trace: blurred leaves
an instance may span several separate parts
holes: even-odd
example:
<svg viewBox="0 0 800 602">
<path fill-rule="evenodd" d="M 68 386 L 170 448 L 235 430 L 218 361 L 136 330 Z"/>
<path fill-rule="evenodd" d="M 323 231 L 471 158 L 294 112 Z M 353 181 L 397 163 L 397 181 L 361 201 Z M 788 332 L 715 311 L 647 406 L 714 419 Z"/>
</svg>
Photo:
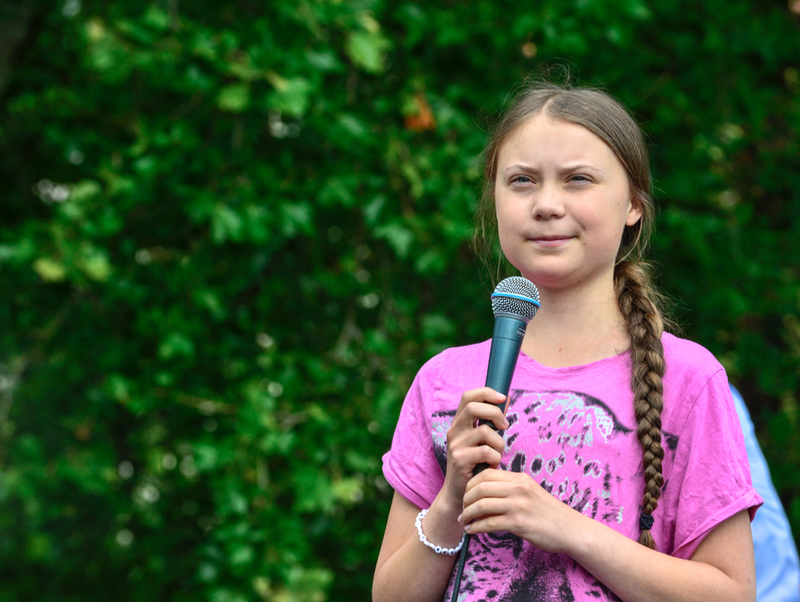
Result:
<svg viewBox="0 0 800 602">
<path fill-rule="evenodd" d="M 373 0 L 231 3 L 214 6 L 165 1 L 94 3 L 66 0 L 60 3 L 30 2 L 0 21 L 0 173 L 3 184 L 0 232 L 0 458 L 0 555 L 4 586 L 0 599 L 109 600 L 317 601 L 367 599 L 391 493 L 379 470 L 405 393 L 419 365 L 440 349 L 489 337 L 491 279 L 482 276 L 469 244 L 486 129 L 511 88 L 527 75 L 566 63 L 582 81 L 606 86 L 635 112 L 649 136 L 660 217 L 653 252 L 686 333 L 716 353 L 748 401 L 796 533 L 800 533 L 798 407 L 800 369 L 800 200 L 797 189 L 800 76 L 798 18 L 781 5 L 729 2 L 546 1 L 528 9 L 506 3 L 381 3 Z"/>
</svg>

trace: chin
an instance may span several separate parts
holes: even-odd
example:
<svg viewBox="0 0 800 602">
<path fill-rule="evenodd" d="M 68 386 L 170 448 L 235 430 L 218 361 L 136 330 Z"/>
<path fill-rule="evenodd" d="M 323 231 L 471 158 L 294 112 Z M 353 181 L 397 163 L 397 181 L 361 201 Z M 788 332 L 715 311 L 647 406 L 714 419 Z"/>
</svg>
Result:
<svg viewBox="0 0 800 602">
<path fill-rule="evenodd" d="M 575 270 L 563 265 L 555 265 L 551 261 L 549 265 L 541 265 L 545 262 L 536 262 L 539 264 L 534 266 L 526 266 L 521 262 L 518 264 L 512 262 L 515 268 L 519 270 L 520 274 L 531 281 L 538 286 L 561 288 L 575 282 L 576 276 Z"/>
</svg>

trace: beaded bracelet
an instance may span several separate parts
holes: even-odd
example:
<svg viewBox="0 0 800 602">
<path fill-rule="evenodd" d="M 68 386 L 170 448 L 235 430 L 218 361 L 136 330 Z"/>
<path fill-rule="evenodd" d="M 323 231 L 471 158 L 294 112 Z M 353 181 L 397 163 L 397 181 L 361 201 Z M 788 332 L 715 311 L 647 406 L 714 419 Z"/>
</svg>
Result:
<svg viewBox="0 0 800 602">
<path fill-rule="evenodd" d="M 464 541 L 464 536 L 459 544 L 454 548 L 445 548 L 433 544 L 427 539 L 422 530 L 422 520 L 428 512 L 428 509 L 422 509 L 415 519 L 415 525 L 417 529 L 420 541 L 427 546 L 434 550 L 438 554 L 443 554 L 453 556 L 457 554 L 462 548 Z"/>
</svg>

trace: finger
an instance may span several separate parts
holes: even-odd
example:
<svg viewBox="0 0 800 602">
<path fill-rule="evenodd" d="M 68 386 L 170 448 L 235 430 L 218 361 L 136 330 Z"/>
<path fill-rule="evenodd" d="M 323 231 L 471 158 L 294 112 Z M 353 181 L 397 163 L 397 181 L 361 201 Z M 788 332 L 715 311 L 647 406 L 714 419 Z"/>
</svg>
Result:
<svg viewBox="0 0 800 602">
<path fill-rule="evenodd" d="M 509 531 L 509 528 L 504 516 L 500 515 L 489 515 L 465 524 L 464 530 L 471 535 L 482 533 L 489 533 L 501 531 Z"/>
<path fill-rule="evenodd" d="M 488 528 L 490 530 L 497 530 L 499 521 L 489 519 L 506 517 L 509 511 L 509 506 L 508 501 L 504 498 L 483 498 L 468 506 L 466 505 L 459 518 L 459 521 L 466 526 L 478 524 L 481 526 L 475 528 Z M 505 519 L 505 523 L 509 522 Z"/>
<path fill-rule="evenodd" d="M 452 449 L 452 456 L 453 466 L 458 474 L 462 474 L 466 480 L 472 477 L 475 467 L 479 464 L 487 464 L 492 467 L 498 467 L 502 460 L 502 449 L 498 450 L 488 445 L 481 445 L 477 446 L 466 446 Z"/>
<path fill-rule="evenodd" d="M 475 476 L 467 482 L 463 499 L 463 504 L 465 508 L 470 506 L 484 499 L 501 499 L 510 498 L 519 494 L 526 495 L 524 487 L 514 479 L 507 479 L 508 471 L 493 469 L 488 469 Z"/>
<path fill-rule="evenodd" d="M 482 388 L 468 391 L 463 394 L 456 415 L 456 419 L 462 416 L 466 418 L 473 424 L 479 419 L 493 420 L 502 417 L 501 421 L 504 421 L 504 412 L 505 406 L 501 409 L 500 404 L 504 404 L 508 397 L 488 387 Z"/>
<path fill-rule="evenodd" d="M 502 436 L 497 431 L 507 428 L 509 424 L 498 407 L 484 403 L 474 402 L 465 407 L 454 419 L 447 432 L 448 448 L 463 437 L 470 437 L 469 441 L 473 444 L 477 444 L 482 441 L 489 442 L 493 441 L 498 442 L 502 440 Z M 479 420 L 488 424 L 478 424 Z M 498 447 L 495 442 L 492 447 Z"/>
<path fill-rule="evenodd" d="M 515 481 L 523 474 L 505 470 L 488 470 L 474 476 L 468 483 L 467 486 L 468 490 L 483 485 L 487 485 L 491 483 L 501 483 Z"/>
<path fill-rule="evenodd" d="M 499 431 L 507 429 L 510 425 L 504 413 L 500 408 L 484 403 L 476 403 L 468 405 L 467 410 L 472 418 L 472 425 L 486 425 L 495 430 Z"/>
<path fill-rule="evenodd" d="M 497 405 L 505 401 L 507 397 L 493 389 L 486 387 L 466 391 L 462 396 L 461 405 L 465 405 L 469 403 L 479 401 Z"/>
<path fill-rule="evenodd" d="M 502 436 L 488 426 L 482 426 L 458 433 L 454 432 L 448 432 L 448 454 L 452 454 L 453 460 L 459 464 L 464 464 L 472 462 L 486 462 L 493 465 L 499 465 L 505 450 L 505 442 Z"/>
<path fill-rule="evenodd" d="M 505 441 L 501 433 L 488 424 L 478 425 L 463 433 L 462 437 L 473 445 L 478 445 L 482 444 L 487 445 L 502 452 L 505 446 Z"/>
<path fill-rule="evenodd" d="M 473 427 L 477 424 L 492 424 L 496 430 L 502 430 L 508 428 L 509 424 L 502 409 L 492 403 L 488 403 L 480 401 L 472 401 L 459 409 L 454 419 L 453 424 L 456 428 L 462 429 Z"/>
<path fill-rule="evenodd" d="M 496 452 L 501 457 L 491 462 L 498 465 L 505 450 L 505 442 L 502 436 L 488 425 L 483 425 L 459 432 L 455 430 L 448 433 L 448 450 L 453 451 L 477 448 L 484 446 Z"/>
</svg>

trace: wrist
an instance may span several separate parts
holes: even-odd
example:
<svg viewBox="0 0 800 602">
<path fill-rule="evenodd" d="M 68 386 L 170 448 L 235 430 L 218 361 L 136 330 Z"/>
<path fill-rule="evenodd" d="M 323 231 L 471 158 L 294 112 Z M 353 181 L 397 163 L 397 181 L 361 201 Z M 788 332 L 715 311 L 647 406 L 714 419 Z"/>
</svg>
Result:
<svg viewBox="0 0 800 602">
<path fill-rule="evenodd" d="M 422 528 L 427 539 L 435 545 L 444 548 L 455 548 L 461 541 L 464 534 L 463 526 L 457 520 L 462 511 L 462 503 L 460 499 L 456 505 L 441 494 L 435 499 L 425 514 Z"/>
<path fill-rule="evenodd" d="M 451 556 L 455 556 L 463 547 L 465 540 L 466 534 L 462 532 L 462 537 L 458 545 L 452 548 L 447 548 L 430 541 L 425 534 L 422 526 L 422 522 L 428 512 L 428 509 L 422 509 L 415 519 L 415 524 L 420 542 L 433 550 L 438 554 L 442 554 Z"/>
<path fill-rule="evenodd" d="M 445 484 L 439 492 L 431 505 L 431 512 L 436 508 L 436 513 L 444 517 L 452 517 L 453 520 L 457 520 L 463 510 L 463 493 L 461 497 L 453 496 Z"/>
<path fill-rule="evenodd" d="M 597 538 L 596 527 L 602 525 L 597 521 L 584 515 L 578 511 L 570 508 L 571 512 L 568 517 L 569 519 L 569 527 L 560 529 L 562 536 L 559 547 L 559 552 L 569 555 L 574 559 L 585 557 L 589 550 L 595 550 L 599 553 L 602 553 L 602 548 L 596 550 Z"/>
</svg>

